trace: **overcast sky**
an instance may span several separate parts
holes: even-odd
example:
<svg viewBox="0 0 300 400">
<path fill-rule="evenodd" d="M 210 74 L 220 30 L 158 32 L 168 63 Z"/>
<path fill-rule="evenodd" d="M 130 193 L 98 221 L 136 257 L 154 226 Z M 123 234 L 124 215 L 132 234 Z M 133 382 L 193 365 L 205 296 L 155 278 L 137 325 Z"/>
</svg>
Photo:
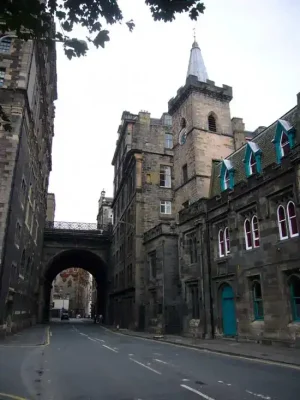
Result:
<svg viewBox="0 0 300 400">
<path fill-rule="evenodd" d="M 253 130 L 262 125 L 269 125 L 296 104 L 296 95 L 300 90 L 300 36 L 299 32 L 300 0 L 205 0 L 206 11 L 196 23 L 189 20 L 188 16 L 181 15 L 173 22 L 167 24 L 153 21 L 150 12 L 142 0 L 120 0 L 120 4 L 126 21 L 133 18 L 137 26 L 131 34 L 124 25 L 111 27 L 111 40 L 104 49 L 91 49 L 86 57 L 69 61 L 58 45 L 58 99 L 56 103 L 55 135 L 53 145 L 53 169 L 51 173 L 49 191 L 56 193 L 56 220 L 65 221 L 95 222 L 100 191 L 104 188 L 109 197 L 113 192 L 113 169 L 111 162 L 117 138 L 117 129 L 124 109 L 136 114 L 141 110 L 149 111 L 152 117 L 159 118 L 167 109 L 167 102 L 185 82 L 190 49 L 193 41 L 193 28 L 196 27 L 197 37 L 210 79 L 215 81 L 217 85 L 227 84 L 233 87 L 233 99 L 231 103 L 231 117 L 243 117 L 247 130 Z M 86 35 L 79 29 L 73 35 Z"/>
</svg>

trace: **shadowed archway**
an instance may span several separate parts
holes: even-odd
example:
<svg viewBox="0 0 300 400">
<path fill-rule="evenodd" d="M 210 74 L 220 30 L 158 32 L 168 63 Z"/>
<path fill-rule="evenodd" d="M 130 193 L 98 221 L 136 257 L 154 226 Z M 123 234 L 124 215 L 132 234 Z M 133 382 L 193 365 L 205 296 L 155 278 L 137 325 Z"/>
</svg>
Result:
<svg viewBox="0 0 300 400">
<path fill-rule="evenodd" d="M 40 309 L 39 315 L 40 317 L 40 322 L 49 322 L 50 306 L 50 296 L 52 287 L 52 283 L 54 279 L 58 274 L 67 269 L 72 267 L 81 268 L 92 274 L 96 281 L 97 287 L 97 292 L 96 313 L 103 315 L 105 320 L 106 312 L 107 286 L 107 264 L 96 254 L 92 250 L 78 249 L 63 250 L 50 259 L 44 270 L 44 278 L 42 284 L 42 297 L 39 305 Z"/>
</svg>

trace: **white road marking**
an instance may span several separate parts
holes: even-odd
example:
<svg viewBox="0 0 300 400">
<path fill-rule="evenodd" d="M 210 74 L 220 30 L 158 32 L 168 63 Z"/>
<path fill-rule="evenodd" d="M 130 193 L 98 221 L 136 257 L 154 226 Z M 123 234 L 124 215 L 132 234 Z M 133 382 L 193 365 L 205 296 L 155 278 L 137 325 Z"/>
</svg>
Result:
<svg viewBox="0 0 300 400">
<path fill-rule="evenodd" d="M 96 340 L 92 338 L 88 337 L 86 337 L 90 340 L 96 342 Z"/>
<path fill-rule="evenodd" d="M 159 353 L 152 353 L 157 356 L 161 356 L 163 354 Z"/>
<path fill-rule="evenodd" d="M 80 335 L 84 336 L 88 336 L 88 335 L 80 332 Z"/>
<path fill-rule="evenodd" d="M 166 345 L 183 348 L 192 351 L 202 352 L 214 354 L 217 356 L 237 359 L 246 360 L 253 363 L 259 363 L 280 366 L 278 367 L 300 370 L 300 366 L 293 364 L 282 363 L 277 361 L 272 361 L 264 359 L 259 359 L 251 358 L 244 356 L 229 354 L 217 352 L 213 350 L 193 347 L 191 347 L 184 345 L 178 345 L 178 344 L 165 341 L 161 341 L 160 344 L 162 345 Z M 157 345 L 157 340 L 150 338 L 141 337 L 128 334 L 120 332 L 116 332 L 104 327 L 100 327 L 114 335 L 128 336 L 134 339 L 149 341 L 155 342 Z"/>
<path fill-rule="evenodd" d="M 168 363 L 159 359 L 154 359 L 154 361 L 164 364 L 166 364 L 167 366 Z"/>
<path fill-rule="evenodd" d="M 138 361 L 131 358 L 130 359 L 130 360 L 136 363 L 141 366 L 143 366 L 143 367 L 148 369 L 157 374 L 161 375 L 161 372 L 158 371 Z"/>
<path fill-rule="evenodd" d="M 101 345 L 104 347 L 116 353 L 118 353 L 118 351 L 106 345 Z"/>
<path fill-rule="evenodd" d="M 135 355 L 133 354 L 127 354 L 131 357 Z"/>
<path fill-rule="evenodd" d="M 263 398 L 261 399 L 267 400 L 271 400 L 271 397 L 269 396 L 265 396 L 261 394 L 254 393 L 248 390 L 246 390 L 246 392 L 256 397 Z"/>
<path fill-rule="evenodd" d="M 97 338 L 93 338 L 96 340 L 100 342 L 105 343 L 105 341 Z"/>
<path fill-rule="evenodd" d="M 189 379 L 185 378 L 183 379 L 181 380 L 183 381 L 191 381 Z"/>
<path fill-rule="evenodd" d="M 228 386 L 231 386 L 231 383 L 226 383 L 222 381 L 218 381 L 218 383 L 224 384 Z"/>
<path fill-rule="evenodd" d="M 180 386 L 196 394 L 197 394 L 207 400 L 216 400 L 212 398 L 201 392 L 186 385 L 181 384 Z"/>
</svg>

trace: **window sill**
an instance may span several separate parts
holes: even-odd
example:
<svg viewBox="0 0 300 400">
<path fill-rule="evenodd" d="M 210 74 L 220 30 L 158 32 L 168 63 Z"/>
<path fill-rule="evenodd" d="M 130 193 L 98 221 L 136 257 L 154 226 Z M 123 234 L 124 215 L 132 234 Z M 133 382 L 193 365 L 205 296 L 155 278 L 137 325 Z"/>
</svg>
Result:
<svg viewBox="0 0 300 400">
<path fill-rule="evenodd" d="M 256 247 L 246 248 L 244 250 L 247 252 L 252 252 L 257 250 L 260 249 L 260 246 Z"/>
<path fill-rule="evenodd" d="M 259 326 L 264 325 L 265 322 L 264 319 L 255 319 L 253 320 L 252 320 L 251 324 L 254 325 L 255 325 Z"/>
<path fill-rule="evenodd" d="M 220 264 L 225 262 L 229 260 L 230 258 L 230 254 L 227 255 L 223 257 L 219 257 L 218 255 L 218 259 L 217 257 L 216 261 L 219 265 Z"/>
</svg>

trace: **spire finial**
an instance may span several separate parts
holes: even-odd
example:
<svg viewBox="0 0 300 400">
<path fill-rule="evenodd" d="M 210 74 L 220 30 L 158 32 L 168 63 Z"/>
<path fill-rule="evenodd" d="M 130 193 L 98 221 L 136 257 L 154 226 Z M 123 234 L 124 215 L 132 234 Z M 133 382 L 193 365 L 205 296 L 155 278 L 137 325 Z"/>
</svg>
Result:
<svg viewBox="0 0 300 400">
<path fill-rule="evenodd" d="M 193 31 L 194 42 L 195 40 L 196 42 L 196 29 L 194 26 Z"/>
</svg>

